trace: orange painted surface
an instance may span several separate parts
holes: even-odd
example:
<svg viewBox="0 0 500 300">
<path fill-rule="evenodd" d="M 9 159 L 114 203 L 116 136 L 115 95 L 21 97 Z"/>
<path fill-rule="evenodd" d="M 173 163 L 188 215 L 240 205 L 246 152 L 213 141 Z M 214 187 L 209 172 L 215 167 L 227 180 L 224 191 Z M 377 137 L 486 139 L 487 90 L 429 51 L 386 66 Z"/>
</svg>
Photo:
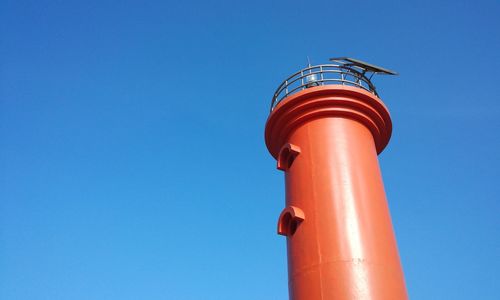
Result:
<svg viewBox="0 0 500 300">
<path fill-rule="evenodd" d="M 359 88 L 335 85 L 310 88 L 288 97 L 273 110 L 266 124 L 266 143 L 269 150 L 276 159 L 279 167 L 285 172 L 286 192 L 286 206 L 279 219 L 278 232 L 287 236 L 289 286 L 290 300 L 309 300 L 374 299 L 393 300 L 408 299 L 378 162 L 377 154 L 383 150 L 390 138 L 392 127 L 389 113 L 378 97 Z"/>
</svg>

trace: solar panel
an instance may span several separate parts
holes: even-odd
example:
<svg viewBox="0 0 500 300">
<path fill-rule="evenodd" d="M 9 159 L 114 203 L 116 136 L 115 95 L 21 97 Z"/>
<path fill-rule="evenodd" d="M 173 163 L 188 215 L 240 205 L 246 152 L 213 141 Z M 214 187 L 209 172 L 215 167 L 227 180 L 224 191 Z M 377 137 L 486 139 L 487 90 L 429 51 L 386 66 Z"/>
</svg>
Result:
<svg viewBox="0 0 500 300">
<path fill-rule="evenodd" d="M 353 66 L 358 67 L 366 71 L 375 73 L 379 74 L 394 75 L 398 75 L 398 73 L 394 71 L 390 70 L 374 65 L 356 59 L 345 57 L 339 57 L 337 58 L 330 58 L 330 62 L 331 61 L 337 62 L 345 66 Z"/>
</svg>

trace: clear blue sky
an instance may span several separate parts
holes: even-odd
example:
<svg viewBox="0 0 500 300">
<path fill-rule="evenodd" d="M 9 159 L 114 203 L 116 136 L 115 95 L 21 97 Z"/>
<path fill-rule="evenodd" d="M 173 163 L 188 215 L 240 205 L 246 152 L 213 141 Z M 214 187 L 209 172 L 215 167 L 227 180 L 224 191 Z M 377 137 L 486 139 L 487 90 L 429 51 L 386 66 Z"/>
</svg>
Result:
<svg viewBox="0 0 500 300">
<path fill-rule="evenodd" d="M 379 77 L 374 80 L 393 117 L 394 134 L 380 161 L 408 288 L 411 299 L 500 299 L 500 246 L 500 2 L 494 1 L 385 1 L 231 1 L 0 1 L 0 300 L 78 299 L 288 299 L 285 239 L 275 234 L 277 217 L 284 206 L 284 182 L 264 144 L 263 133 L 271 97 L 280 81 L 306 64 L 307 54 L 314 63 L 326 63 L 331 56 L 351 56 L 401 72 L 399 77 Z"/>
</svg>

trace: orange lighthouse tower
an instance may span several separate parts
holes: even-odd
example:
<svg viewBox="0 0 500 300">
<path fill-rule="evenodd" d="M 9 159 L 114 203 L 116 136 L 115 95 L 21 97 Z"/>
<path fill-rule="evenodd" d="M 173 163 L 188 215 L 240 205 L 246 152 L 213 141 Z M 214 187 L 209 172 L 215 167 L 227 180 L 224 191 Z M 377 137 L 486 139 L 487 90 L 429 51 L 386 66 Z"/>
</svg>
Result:
<svg viewBox="0 0 500 300">
<path fill-rule="evenodd" d="M 292 300 L 338 300 L 345 299 L 400 300 L 408 298 L 377 157 L 387 145 L 391 136 L 392 126 L 390 115 L 370 80 L 374 74 L 388 74 L 393 75 L 397 73 L 357 60 L 345 57 L 332 59 L 332 64 L 309 66 L 286 79 L 275 92 L 265 130 L 265 139 L 268 150 L 277 161 L 277 169 L 284 171 L 286 188 L 286 205 L 278 220 L 278 233 L 287 237 L 289 293 Z"/>
</svg>

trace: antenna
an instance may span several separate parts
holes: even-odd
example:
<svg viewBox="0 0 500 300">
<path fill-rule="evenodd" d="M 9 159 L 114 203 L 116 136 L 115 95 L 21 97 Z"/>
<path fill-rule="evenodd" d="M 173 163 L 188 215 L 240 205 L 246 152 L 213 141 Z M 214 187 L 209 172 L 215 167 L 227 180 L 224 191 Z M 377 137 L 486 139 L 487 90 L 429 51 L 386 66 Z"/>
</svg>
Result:
<svg viewBox="0 0 500 300">
<path fill-rule="evenodd" d="M 306 55 L 308 63 L 308 67 L 311 67 L 311 63 L 308 55 L 307 57 Z"/>
</svg>

